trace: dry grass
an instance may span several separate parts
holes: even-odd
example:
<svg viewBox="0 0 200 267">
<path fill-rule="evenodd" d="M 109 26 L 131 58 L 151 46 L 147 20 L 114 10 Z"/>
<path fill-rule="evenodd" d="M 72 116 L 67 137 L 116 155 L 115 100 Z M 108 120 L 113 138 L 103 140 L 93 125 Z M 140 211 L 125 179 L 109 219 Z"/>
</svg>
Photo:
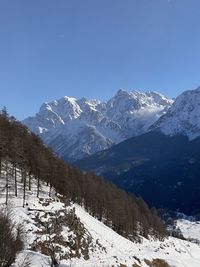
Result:
<svg viewBox="0 0 200 267">
<path fill-rule="evenodd" d="M 161 259 L 154 259 L 151 261 L 146 259 L 144 260 L 147 265 L 151 267 L 170 267 L 170 265 L 165 261 Z"/>
<path fill-rule="evenodd" d="M 135 263 L 131 266 L 134 267 L 140 267 L 142 266 Z"/>
</svg>

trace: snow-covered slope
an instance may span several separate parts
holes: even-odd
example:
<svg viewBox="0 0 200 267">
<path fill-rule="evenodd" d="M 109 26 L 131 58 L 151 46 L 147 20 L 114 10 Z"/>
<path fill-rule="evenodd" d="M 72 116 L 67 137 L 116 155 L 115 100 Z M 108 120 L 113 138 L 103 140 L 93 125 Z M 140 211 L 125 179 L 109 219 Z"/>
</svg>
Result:
<svg viewBox="0 0 200 267">
<path fill-rule="evenodd" d="M 200 135 L 200 87 L 194 90 L 189 90 L 184 92 L 179 96 L 178 96 L 173 104 L 170 109 L 168 109 L 167 113 L 160 118 L 151 128 L 154 129 L 160 129 L 164 134 L 172 136 L 177 135 L 187 135 L 190 140 L 194 139 Z"/>
<path fill-rule="evenodd" d="M 0 211 L 11 211 L 11 217 L 14 222 L 23 224 L 25 232 L 25 246 L 24 251 L 18 256 L 18 267 L 23 260 L 26 254 L 30 262 L 30 267 L 45 267 L 50 266 L 50 261 L 48 247 L 53 247 L 56 252 L 56 256 L 60 263 L 61 267 L 71 266 L 76 267 L 138 267 L 160 266 L 187 267 L 200 267 L 200 246 L 191 242 L 170 237 L 162 242 L 161 241 L 141 239 L 142 243 L 134 243 L 121 236 L 87 213 L 83 207 L 70 203 L 60 195 L 56 196 L 54 190 L 51 191 L 51 195 L 49 198 L 49 187 L 41 183 L 39 199 L 36 197 L 37 187 L 37 182 L 32 179 L 31 191 L 26 190 L 26 204 L 23 209 L 23 186 L 21 182 L 21 175 L 18 171 L 18 196 L 15 197 L 12 179 L 9 182 L 9 197 L 8 206 L 5 205 L 5 179 L 2 175 L 1 181 L 0 202 Z M 162 262 L 166 262 L 170 265 L 150 265 L 152 261 L 156 260 Z"/>
<path fill-rule="evenodd" d="M 141 134 L 147 131 L 150 126 L 157 121 L 160 116 L 164 114 L 174 101 L 156 92 L 151 92 L 143 93 L 136 91 L 128 92 L 120 89 L 115 96 L 108 101 L 103 103 L 96 100 L 89 100 L 85 98 L 79 99 L 64 97 L 58 100 L 48 103 L 44 103 L 35 117 L 29 117 L 22 122 L 34 132 L 39 134 L 46 144 L 53 148 L 56 153 L 64 159 L 73 160 L 79 159 L 92 154 L 98 151 L 109 148 L 114 144 L 118 143 L 129 137 Z"/>
<path fill-rule="evenodd" d="M 176 222 L 176 227 L 180 229 L 182 234 L 183 234 L 184 238 L 185 238 L 194 242 L 198 243 L 200 246 L 200 221 L 192 220 L 190 220 L 186 218 L 187 219 L 178 219 Z"/>
</svg>

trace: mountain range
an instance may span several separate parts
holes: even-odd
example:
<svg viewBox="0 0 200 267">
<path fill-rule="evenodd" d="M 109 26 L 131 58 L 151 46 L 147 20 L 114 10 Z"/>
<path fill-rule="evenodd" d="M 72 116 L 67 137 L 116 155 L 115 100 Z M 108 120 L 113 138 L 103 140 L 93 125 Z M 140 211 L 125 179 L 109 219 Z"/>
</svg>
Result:
<svg viewBox="0 0 200 267">
<path fill-rule="evenodd" d="M 141 135 L 130 138 L 111 148 L 97 153 L 91 157 L 86 158 L 78 161 L 75 164 L 85 170 L 93 170 L 97 173 L 111 180 L 119 186 L 129 192 L 133 192 L 137 195 L 141 195 L 150 205 L 162 208 L 169 208 L 175 210 L 180 210 L 190 214 L 199 212 L 200 194 L 200 182 L 199 178 L 200 166 L 200 87 L 195 90 L 187 91 L 178 96 L 166 113 L 162 116 L 150 127 L 148 132 Z"/>
<path fill-rule="evenodd" d="M 128 92 L 120 89 L 115 96 L 105 103 L 95 100 L 88 100 L 84 98 L 77 100 L 73 98 L 65 97 L 59 100 L 43 104 L 36 116 L 29 118 L 24 121 L 27 126 L 41 137 L 48 146 L 52 147 L 55 152 L 66 161 L 69 161 L 83 170 L 91 170 L 105 177 L 127 191 L 143 197 L 151 206 L 183 211 L 188 214 L 199 213 L 200 193 L 200 182 L 199 178 L 200 164 L 200 88 L 185 91 L 174 100 L 155 92 L 142 93 L 137 91 Z"/>
<path fill-rule="evenodd" d="M 46 145 L 50 146 L 56 153 L 66 161 L 71 162 L 86 157 L 95 153 L 111 147 L 133 136 L 137 136 L 148 131 L 151 126 L 171 107 L 173 100 L 162 95 L 156 92 L 148 92 L 144 93 L 137 91 L 128 92 L 120 89 L 115 96 L 106 102 L 102 102 L 97 100 L 89 100 L 85 98 L 77 99 L 70 97 L 65 97 L 42 105 L 38 113 L 33 117 L 26 118 L 23 122 L 26 126 L 42 138 Z"/>
</svg>

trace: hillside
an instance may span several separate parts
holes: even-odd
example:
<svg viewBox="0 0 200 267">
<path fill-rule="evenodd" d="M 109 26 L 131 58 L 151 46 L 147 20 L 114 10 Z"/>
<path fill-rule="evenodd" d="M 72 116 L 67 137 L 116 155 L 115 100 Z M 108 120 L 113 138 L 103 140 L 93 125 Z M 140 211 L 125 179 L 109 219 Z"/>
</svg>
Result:
<svg viewBox="0 0 200 267">
<path fill-rule="evenodd" d="M 97 177 L 94 173 L 83 173 L 76 168 L 71 167 L 58 158 L 48 149 L 43 144 L 41 140 L 13 118 L 8 116 L 5 112 L 0 117 L 0 164 L 1 190 L 6 208 L 14 195 L 15 203 L 22 202 L 22 207 L 26 210 L 30 195 L 34 196 L 30 203 L 35 201 L 45 207 L 51 202 L 51 197 L 56 196 L 59 203 L 59 194 L 63 200 L 61 206 L 62 211 L 61 214 L 56 212 L 53 206 L 53 212 L 42 213 L 42 217 L 50 223 L 45 231 L 52 231 L 56 233 L 57 229 L 51 228 L 51 224 L 56 225 L 57 220 L 61 219 L 61 225 L 64 220 L 72 223 L 77 222 L 74 212 L 68 214 L 66 205 L 66 213 L 63 205 L 73 203 L 82 206 L 87 212 L 119 234 L 132 241 L 136 242 L 140 242 L 142 237 L 149 239 L 154 238 L 158 240 L 163 240 L 167 233 L 164 226 L 155 209 L 149 209 L 148 205 L 142 199 L 127 194 L 112 184 L 103 180 L 101 177 Z M 45 241 L 43 239 L 35 246 L 41 251 L 45 250 L 45 253 L 50 253 L 44 245 Z M 48 193 L 49 200 L 43 203 L 44 192 Z M 78 230 L 83 236 L 85 232 L 81 230 L 82 226 L 77 223 Z M 68 248 L 70 244 L 65 242 L 60 245 Z M 32 206 L 28 211 L 30 216 L 33 209 Z M 41 221 L 41 227 L 44 228 L 44 221 Z M 79 239 L 79 248 L 82 247 Z M 43 189 L 45 183 L 47 189 Z M 81 252 L 78 249 L 77 254 Z M 57 233 L 55 237 L 57 241 Z M 30 240 L 32 244 L 34 240 Z M 40 234 L 38 229 L 37 234 Z M 88 252 L 86 254 L 88 259 Z"/>
<path fill-rule="evenodd" d="M 192 267 L 198 267 L 200 263 L 200 246 L 189 241 L 170 237 L 162 241 L 152 239 L 148 240 L 141 237 L 141 242 L 132 242 L 118 234 L 104 224 L 88 214 L 84 208 L 76 204 L 69 202 L 66 198 L 52 190 L 50 198 L 49 195 L 49 187 L 42 183 L 40 190 L 40 198 L 37 197 L 37 180 L 32 179 L 32 190 L 28 190 L 27 184 L 25 207 L 23 209 L 23 196 L 24 186 L 21 182 L 21 171 L 17 170 L 18 196 L 15 196 L 15 186 L 10 176 L 9 182 L 9 196 L 8 205 L 5 205 L 6 196 L 5 191 L 1 191 L 0 196 L 0 212 L 7 210 L 11 211 L 11 218 L 13 222 L 23 224 L 25 234 L 23 251 L 19 254 L 15 266 L 18 267 L 26 267 L 22 263 L 24 259 L 28 260 L 30 267 L 49 267 L 51 263 L 50 254 L 51 249 L 54 248 L 56 258 L 60 267 L 69 267 L 67 266 L 79 267 L 83 266 L 88 267 L 133 267 L 148 267 L 152 266 L 165 267 Z M 5 185 L 5 180 L 2 175 L 1 182 L 1 186 Z M 187 223 L 191 227 L 190 232 L 192 232 L 192 224 Z M 181 226 L 185 229 L 183 221 Z"/>
<path fill-rule="evenodd" d="M 98 153 L 88 158 L 76 162 L 75 164 L 81 168 L 87 170 L 92 170 L 102 175 L 127 191 L 132 192 L 143 197 L 149 204 L 158 208 L 167 208 L 175 210 L 179 210 L 188 214 L 192 214 L 199 213 L 199 205 L 200 201 L 199 197 L 200 187 L 199 175 L 200 167 L 200 155 L 199 151 L 200 143 L 200 138 L 190 141 L 187 137 L 179 135 L 170 137 L 158 132 L 149 132 L 149 133 L 129 139 L 107 150 Z"/>
</svg>

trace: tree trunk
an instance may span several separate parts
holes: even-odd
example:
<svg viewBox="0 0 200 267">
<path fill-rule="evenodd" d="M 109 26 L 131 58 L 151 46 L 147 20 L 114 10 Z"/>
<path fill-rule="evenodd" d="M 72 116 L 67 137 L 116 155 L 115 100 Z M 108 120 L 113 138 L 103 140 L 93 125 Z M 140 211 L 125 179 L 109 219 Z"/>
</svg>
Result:
<svg viewBox="0 0 200 267">
<path fill-rule="evenodd" d="M 8 171 L 6 167 L 6 203 L 5 203 L 7 206 L 8 202 Z"/>
<path fill-rule="evenodd" d="M 23 173 L 23 207 L 25 207 L 26 195 L 26 170 L 24 170 Z"/>
<path fill-rule="evenodd" d="M 52 187 L 50 183 L 49 188 L 49 197 L 51 197 L 51 191 Z"/>
<path fill-rule="evenodd" d="M 39 199 L 39 192 L 40 184 L 40 180 L 39 176 L 40 172 L 38 171 L 37 184 L 37 196 Z"/>
<path fill-rule="evenodd" d="M 1 177 L 1 169 L 2 169 L 1 165 L 1 161 L 2 161 L 0 157 L 0 179 Z"/>
<path fill-rule="evenodd" d="M 29 187 L 29 191 L 31 191 L 31 174 L 29 172 L 29 184 L 28 182 Z"/>
<path fill-rule="evenodd" d="M 17 198 L 17 173 L 16 164 L 14 164 L 14 173 L 15 187 L 15 195 Z"/>
</svg>

